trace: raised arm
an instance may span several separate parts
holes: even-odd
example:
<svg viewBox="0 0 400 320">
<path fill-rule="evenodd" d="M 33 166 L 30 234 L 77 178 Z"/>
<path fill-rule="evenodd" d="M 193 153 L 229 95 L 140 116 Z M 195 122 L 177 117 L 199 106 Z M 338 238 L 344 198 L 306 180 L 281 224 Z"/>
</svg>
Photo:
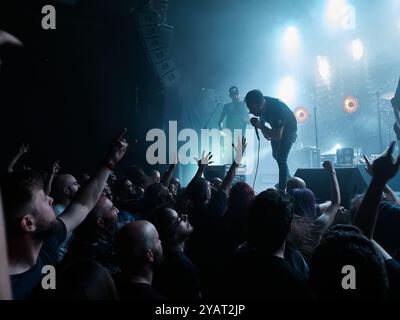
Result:
<svg viewBox="0 0 400 320">
<path fill-rule="evenodd" d="M 29 145 L 22 144 L 19 149 L 18 153 L 13 157 L 7 169 L 8 173 L 12 173 L 14 169 L 15 164 L 18 162 L 21 157 L 29 151 L 30 147 Z"/>
<path fill-rule="evenodd" d="M 238 166 L 239 168 L 244 153 L 247 146 L 246 139 L 243 135 L 242 138 L 238 137 L 238 141 L 236 149 L 232 143 L 232 145 L 236 152 L 236 156 L 230 168 L 225 176 L 220 188 L 223 191 L 228 195 L 230 191 L 234 177 L 236 174 L 236 170 Z"/>
<path fill-rule="evenodd" d="M 161 184 L 166 187 L 168 188 L 170 184 L 170 182 L 173 176 L 173 174 L 177 165 L 179 161 L 177 156 L 176 155 L 174 162 L 175 163 L 170 164 L 167 170 L 164 174 L 161 180 Z"/>
<path fill-rule="evenodd" d="M 97 174 L 86 183 L 80 190 L 75 198 L 62 214 L 58 217 L 64 222 L 68 232 L 72 232 L 86 217 L 87 215 L 93 208 L 99 199 L 103 191 L 108 178 L 110 174 L 115 168 L 117 164 L 123 157 L 127 149 L 128 145 L 124 138 L 123 138 L 126 132 L 125 128 L 113 142 L 111 150 L 105 161 L 98 170 Z"/>
<path fill-rule="evenodd" d="M 319 225 L 323 226 L 323 232 L 327 230 L 331 226 L 335 219 L 336 214 L 340 206 L 341 200 L 340 189 L 335 169 L 331 161 L 324 161 L 323 166 L 328 173 L 330 178 L 331 188 L 331 193 L 332 191 L 330 205 L 321 215 L 321 216 L 316 219 L 315 223 Z"/>
<path fill-rule="evenodd" d="M 372 180 L 365 195 L 356 215 L 354 224 L 360 228 L 369 239 L 372 239 L 376 223 L 378 212 L 378 208 L 382 193 L 386 184 L 391 178 L 395 176 L 398 171 L 400 164 L 400 156 L 395 162 L 393 159 L 393 153 L 395 142 L 392 142 L 386 151 L 378 158 L 373 162 L 372 167 L 373 175 Z"/>
<path fill-rule="evenodd" d="M 45 190 L 46 195 L 50 195 L 51 191 L 52 183 L 55 176 L 56 175 L 57 175 L 60 169 L 59 162 L 60 161 L 55 161 L 53 164 L 51 173 L 49 175 L 46 182 L 45 186 Z"/>
<path fill-rule="evenodd" d="M 206 156 L 204 151 L 203 150 L 201 159 L 199 160 L 196 158 L 193 159 L 198 163 L 198 169 L 195 175 L 192 179 L 189 184 L 193 181 L 198 180 L 196 179 L 201 178 L 209 164 L 213 163 L 213 161 L 211 161 L 212 157 L 212 155 L 210 151 Z"/>
<path fill-rule="evenodd" d="M 390 185 L 386 184 L 383 191 L 385 193 L 389 200 L 397 204 L 400 204 L 400 200 L 394 192 L 389 186 Z M 364 154 L 363 157 L 365 161 L 366 166 L 365 167 L 366 172 L 372 177 L 373 176 L 373 172 L 372 165 L 369 160 Z"/>
</svg>

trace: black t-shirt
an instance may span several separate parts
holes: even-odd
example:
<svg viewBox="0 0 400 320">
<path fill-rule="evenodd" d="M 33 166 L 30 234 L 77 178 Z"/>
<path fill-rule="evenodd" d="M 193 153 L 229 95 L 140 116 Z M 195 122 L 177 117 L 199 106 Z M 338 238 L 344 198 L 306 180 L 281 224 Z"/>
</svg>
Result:
<svg viewBox="0 0 400 320">
<path fill-rule="evenodd" d="M 396 261 L 394 259 L 390 259 L 390 260 L 385 261 L 386 268 L 388 273 L 389 281 L 389 298 L 392 299 L 396 299 L 396 300 L 400 299 L 400 264 Z"/>
<path fill-rule="evenodd" d="M 284 299 L 309 299 L 312 297 L 308 287 L 306 279 L 294 269 L 283 259 L 276 256 L 265 254 L 261 254 L 255 249 L 237 255 L 234 259 L 234 263 L 229 273 L 231 276 L 231 286 L 230 290 L 233 298 L 253 300 L 262 300 L 271 299 L 275 300 Z"/>
<path fill-rule="evenodd" d="M 269 123 L 272 129 L 278 129 L 284 127 L 283 134 L 284 137 L 289 136 L 295 136 L 297 131 L 297 121 L 294 114 L 287 105 L 278 99 L 273 98 L 269 97 L 264 97 L 266 104 L 265 109 L 260 118 L 262 122 L 263 121 Z"/>
<path fill-rule="evenodd" d="M 118 293 L 119 299 L 122 300 L 126 300 L 149 301 L 159 301 L 166 300 L 166 298 L 160 295 L 151 285 L 143 283 L 132 283 L 124 280 L 118 276 L 115 277 L 115 281 Z"/>
<path fill-rule="evenodd" d="M 169 299 L 189 300 L 193 300 L 201 298 L 200 287 L 200 281 L 199 272 L 197 268 L 185 254 L 181 253 L 179 254 L 167 254 L 164 258 L 163 264 L 155 271 L 154 276 L 153 285 L 158 291 Z"/>
<path fill-rule="evenodd" d="M 56 267 L 58 256 L 58 247 L 66 239 L 67 231 L 65 225 L 60 219 L 57 219 L 58 223 L 58 229 L 55 234 L 43 242 L 43 244 L 38 256 L 36 263 L 32 268 L 27 271 L 20 274 L 11 275 L 11 281 L 14 300 L 22 300 L 32 298 L 32 295 L 35 290 L 41 283 L 42 278 L 46 274 L 42 274 L 42 268 L 46 265 L 51 265 Z"/>
<path fill-rule="evenodd" d="M 379 213 L 376 225 L 374 234 L 374 238 L 385 250 L 389 251 L 394 258 L 399 259 L 400 257 L 400 236 L 399 232 L 400 228 L 400 206 L 389 202 L 385 201 L 380 204 L 379 209 Z"/>
</svg>

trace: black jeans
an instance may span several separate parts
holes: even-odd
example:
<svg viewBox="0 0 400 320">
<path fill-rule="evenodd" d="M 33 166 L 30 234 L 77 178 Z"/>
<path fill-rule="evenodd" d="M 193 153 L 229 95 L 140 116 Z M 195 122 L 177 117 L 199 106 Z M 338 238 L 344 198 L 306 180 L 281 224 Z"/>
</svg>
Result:
<svg viewBox="0 0 400 320">
<path fill-rule="evenodd" d="M 279 170 L 279 184 L 278 189 L 284 191 L 286 187 L 287 180 L 290 178 L 290 174 L 287 162 L 288 158 L 291 148 L 297 137 L 296 133 L 292 133 L 294 134 L 282 136 L 281 140 L 277 141 L 271 140 L 272 152 L 273 157 L 277 162 Z"/>
</svg>

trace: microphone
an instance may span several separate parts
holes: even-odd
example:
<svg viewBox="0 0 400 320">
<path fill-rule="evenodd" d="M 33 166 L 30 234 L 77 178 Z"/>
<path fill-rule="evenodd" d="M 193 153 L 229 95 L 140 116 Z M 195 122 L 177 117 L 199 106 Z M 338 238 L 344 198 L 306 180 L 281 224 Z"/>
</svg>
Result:
<svg viewBox="0 0 400 320">
<path fill-rule="evenodd" d="M 260 140 L 258 128 L 255 126 L 254 126 L 256 134 L 258 140 Z"/>
</svg>

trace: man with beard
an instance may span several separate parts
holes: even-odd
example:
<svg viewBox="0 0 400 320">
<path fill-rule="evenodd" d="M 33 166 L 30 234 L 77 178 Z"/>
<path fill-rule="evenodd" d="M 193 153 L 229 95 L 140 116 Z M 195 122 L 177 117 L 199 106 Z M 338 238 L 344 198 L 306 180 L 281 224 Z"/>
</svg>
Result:
<svg viewBox="0 0 400 320">
<path fill-rule="evenodd" d="M 65 258 L 66 262 L 83 258 L 90 258 L 100 263 L 107 268 L 110 273 L 117 273 L 119 269 L 115 260 L 115 254 L 113 242 L 115 233 L 117 229 L 118 210 L 106 196 L 102 196 L 96 205 L 79 227 L 74 231 L 74 238 L 71 243 L 69 250 Z"/>
<path fill-rule="evenodd" d="M 168 208 L 162 208 L 155 212 L 149 220 L 154 224 L 160 236 L 163 249 L 163 263 L 156 272 L 154 278 L 154 287 L 169 299 L 186 300 L 193 300 L 201 298 L 200 287 L 200 279 L 198 269 L 186 255 L 185 250 L 185 243 L 192 233 L 193 229 L 188 219 L 188 216 L 184 214 L 178 214 L 174 209 Z"/>
<path fill-rule="evenodd" d="M 12 173 L 6 176 L 1 182 L 1 187 L 4 205 L 9 259 L 9 270 L 11 278 L 14 299 L 26 299 L 32 297 L 35 289 L 40 287 L 40 283 L 43 277 L 42 268 L 47 265 L 55 265 L 57 261 L 57 248 L 65 240 L 67 233 L 72 232 L 86 217 L 93 208 L 99 199 L 110 174 L 126 152 L 127 144 L 123 138 L 126 128 L 114 141 L 111 151 L 99 169 L 97 173 L 80 191 L 63 213 L 57 217 L 52 206 L 53 199 L 45 194 L 43 189 L 44 183 L 42 175 L 31 170 Z"/>
<path fill-rule="evenodd" d="M 122 300 L 144 300 L 150 301 L 165 300 L 152 286 L 154 269 L 158 267 L 162 262 L 163 252 L 158 233 L 155 227 L 149 222 L 143 220 L 141 221 L 134 221 L 124 226 L 117 234 L 116 242 L 117 252 L 122 272 L 121 274 L 115 277 L 117 287 L 118 295 Z"/>
</svg>

